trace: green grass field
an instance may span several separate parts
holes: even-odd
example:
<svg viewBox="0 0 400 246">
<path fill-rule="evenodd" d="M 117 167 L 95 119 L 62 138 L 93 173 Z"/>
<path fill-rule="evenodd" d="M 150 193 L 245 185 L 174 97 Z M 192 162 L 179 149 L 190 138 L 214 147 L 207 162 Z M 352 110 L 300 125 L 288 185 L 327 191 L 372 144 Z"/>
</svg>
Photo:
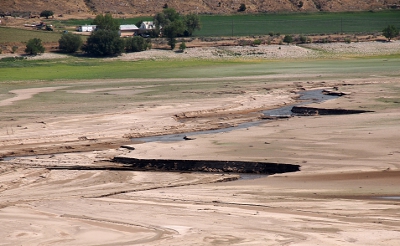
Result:
<svg viewBox="0 0 400 246">
<path fill-rule="evenodd" d="M 286 60 L 278 61 L 240 60 L 181 60 L 155 61 L 151 60 L 133 61 L 108 61 L 93 59 L 81 59 L 72 57 L 65 60 L 46 60 L 40 61 L 24 60 L 9 62 L 0 62 L 0 82 L 13 81 L 44 81 L 67 80 L 96 79 L 115 79 L 138 78 L 203 78 L 226 77 L 251 76 L 274 74 L 304 74 L 329 73 L 333 76 L 355 76 L 358 74 L 383 74 L 387 76 L 399 76 L 400 57 L 394 55 L 393 57 L 363 58 L 352 58 L 331 60 L 327 59 L 323 60 L 304 60 L 290 61 Z M 391 62 L 384 62 L 385 59 Z M 151 70 L 156 72 L 147 72 Z"/>
<path fill-rule="evenodd" d="M 202 30 L 196 32 L 195 36 L 233 36 L 256 35 L 264 35 L 271 32 L 285 34 L 308 34 L 353 33 L 370 33 L 379 32 L 390 23 L 400 28 L 400 11 L 383 11 L 381 12 L 355 12 L 333 13 L 309 13 L 287 14 L 242 15 L 222 16 L 201 16 L 201 21 L 203 26 Z"/>
<path fill-rule="evenodd" d="M 23 29 L 10 28 L 4 27 L 0 27 L 0 44 L 3 43 L 22 42 L 26 42 L 30 39 L 35 38 L 39 38 L 44 42 L 58 42 L 61 36 L 61 33 L 57 32 L 52 32 L 39 30 Z"/>
<path fill-rule="evenodd" d="M 395 25 L 400 28 L 400 10 L 393 10 L 391 11 L 363 12 L 353 12 L 331 13 L 326 12 L 308 13 L 283 14 L 233 15 L 204 15 L 200 16 L 202 25 L 202 29 L 194 33 L 195 36 L 234 36 L 257 35 L 265 35 L 271 32 L 285 34 L 318 34 L 341 33 L 370 33 L 379 32 L 389 24 Z M 53 25 L 72 26 L 90 24 L 92 20 L 81 20 L 54 21 Z M 152 20 L 152 16 L 148 17 L 141 17 L 121 19 L 119 20 L 121 24 L 134 24 L 141 20 Z"/>
</svg>

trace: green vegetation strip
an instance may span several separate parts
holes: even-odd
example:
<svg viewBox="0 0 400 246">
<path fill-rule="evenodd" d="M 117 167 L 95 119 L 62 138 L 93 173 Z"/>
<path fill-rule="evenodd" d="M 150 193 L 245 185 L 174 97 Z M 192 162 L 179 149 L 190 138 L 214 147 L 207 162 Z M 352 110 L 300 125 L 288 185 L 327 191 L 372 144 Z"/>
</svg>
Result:
<svg viewBox="0 0 400 246">
<path fill-rule="evenodd" d="M 215 16 L 201 16 L 201 21 L 203 28 L 199 31 L 195 32 L 195 36 L 233 36 L 256 35 L 263 35 L 272 33 L 289 34 L 321 34 L 344 33 L 370 33 L 379 32 L 389 24 L 394 25 L 400 29 L 400 11 L 365 12 L 324 13 L 308 13 L 286 14 L 271 14 L 249 15 Z"/>
<path fill-rule="evenodd" d="M 346 76 L 352 74 L 383 74 L 387 76 L 400 76 L 400 56 L 392 56 L 371 58 L 323 59 L 319 60 L 275 61 L 249 60 L 203 60 L 199 59 L 185 60 L 163 60 L 155 61 L 151 60 L 133 61 L 113 61 L 107 60 L 70 58 L 63 60 L 56 59 L 50 60 L 30 60 L 0 61 L 0 82 L 15 81 L 39 81 L 97 79 L 154 78 L 209 78 L 247 76 L 254 76 L 274 74 L 311 74 L 322 73 L 335 74 L 335 76 Z"/>
<path fill-rule="evenodd" d="M 290 34 L 301 34 L 305 35 L 316 34 L 347 33 L 370 33 L 379 32 L 388 25 L 390 24 L 400 28 L 400 10 L 392 10 L 390 11 L 347 12 L 335 13 L 326 12 L 304 13 L 299 13 L 277 14 L 271 13 L 252 15 L 245 15 L 241 14 L 233 15 L 200 15 L 200 19 L 202 24 L 202 29 L 194 33 L 195 36 L 234 36 L 257 35 L 266 35 L 271 33 Z M 55 26 L 59 25 L 64 26 L 74 26 L 87 24 L 91 24 L 92 19 L 80 20 L 53 21 Z M 141 20 L 145 21 L 152 20 L 152 16 L 146 17 L 137 17 L 133 18 L 119 19 L 121 24 L 135 24 Z"/>
</svg>

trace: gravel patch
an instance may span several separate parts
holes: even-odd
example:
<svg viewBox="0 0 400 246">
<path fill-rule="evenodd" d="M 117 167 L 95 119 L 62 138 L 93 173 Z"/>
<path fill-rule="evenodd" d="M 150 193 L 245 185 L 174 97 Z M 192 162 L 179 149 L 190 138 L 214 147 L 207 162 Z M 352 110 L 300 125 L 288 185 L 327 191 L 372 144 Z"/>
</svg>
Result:
<svg viewBox="0 0 400 246">
<path fill-rule="evenodd" d="M 388 42 L 369 42 L 347 43 L 317 43 L 297 45 L 274 45 L 246 46 L 232 46 L 206 47 L 186 48 L 183 52 L 177 51 L 154 49 L 141 52 L 131 53 L 125 53 L 120 56 L 106 59 L 131 60 L 154 59 L 158 60 L 167 59 L 188 59 L 192 58 L 207 59 L 227 59 L 231 58 L 252 59 L 291 59 L 327 57 L 338 57 L 348 55 L 357 55 L 362 56 L 381 55 L 400 54 L 400 40 Z M 46 53 L 36 56 L 23 56 L 31 60 L 46 59 L 61 59 L 67 56 L 63 54 L 53 53 Z M 1 54 L 0 58 L 16 56 L 15 54 Z"/>
<path fill-rule="evenodd" d="M 342 43 L 315 43 L 302 45 L 302 47 L 321 51 L 323 53 L 327 53 L 333 55 L 342 55 L 346 54 L 351 55 L 359 55 L 363 56 L 376 55 L 381 55 L 400 54 L 400 40 L 395 41 L 387 42 L 382 41 L 368 42 Z"/>
</svg>

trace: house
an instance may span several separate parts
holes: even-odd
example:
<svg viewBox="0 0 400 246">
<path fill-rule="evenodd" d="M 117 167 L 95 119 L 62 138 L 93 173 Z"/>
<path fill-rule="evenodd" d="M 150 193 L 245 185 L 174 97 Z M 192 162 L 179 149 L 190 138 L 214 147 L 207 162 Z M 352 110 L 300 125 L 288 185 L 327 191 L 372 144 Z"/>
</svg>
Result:
<svg viewBox="0 0 400 246">
<path fill-rule="evenodd" d="M 140 26 L 141 31 L 145 31 L 152 30 L 156 29 L 156 27 L 153 22 L 154 21 L 143 21 Z"/>
<path fill-rule="evenodd" d="M 135 34 L 137 34 L 139 29 L 136 25 L 132 24 L 128 24 L 130 25 L 120 25 L 120 28 L 119 33 L 121 37 L 131 36 L 135 36 Z"/>
<path fill-rule="evenodd" d="M 96 29 L 96 25 L 85 25 L 81 26 L 78 26 L 77 31 L 80 32 L 91 32 L 95 30 Z"/>
</svg>

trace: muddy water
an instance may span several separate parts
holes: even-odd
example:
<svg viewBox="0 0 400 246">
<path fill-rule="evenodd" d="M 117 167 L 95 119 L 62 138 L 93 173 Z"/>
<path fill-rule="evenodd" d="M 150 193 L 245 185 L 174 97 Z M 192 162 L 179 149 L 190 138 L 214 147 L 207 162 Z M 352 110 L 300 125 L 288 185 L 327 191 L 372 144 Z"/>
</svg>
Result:
<svg viewBox="0 0 400 246">
<path fill-rule="evenodd" d="M 382 197 L 377 197 L 377 199 L 384 200 L 400 200 L 400 196 L 386 196 Z"/>
<path fill-rule="evenodd" d="M 299 102 L 293 105 L 281 107 L 276 109 L 268 110 L 261 112 L 266 116 L 277 116 L 279 117 L 286 116 L 290 117 L 294 114 L 290 110 L 295 106 L 306 105 L 306 104 L 323 102 L 324 101 L 337 98 L 338 96 L 325 95 L 321 92 L 324 90 L 321 89 L 317 90 L 312 90 L 299 92 Z M 257 121 L 255 122 L 251 122 L 239 124 L 238 126 L 213 130 L 204 131 L 192 132 L 177 134 L 164 135 L 139 138 L 132 138 L 131 140 L 134 142 L 167 142 L 182 141 L 186 137 L 192 138 L 197 135 L 204 134 L 212 134 L 224 132 L 232 131 L 240 129 L 247 128 L 257 125 L 264 121 Z"/>
</svg>

